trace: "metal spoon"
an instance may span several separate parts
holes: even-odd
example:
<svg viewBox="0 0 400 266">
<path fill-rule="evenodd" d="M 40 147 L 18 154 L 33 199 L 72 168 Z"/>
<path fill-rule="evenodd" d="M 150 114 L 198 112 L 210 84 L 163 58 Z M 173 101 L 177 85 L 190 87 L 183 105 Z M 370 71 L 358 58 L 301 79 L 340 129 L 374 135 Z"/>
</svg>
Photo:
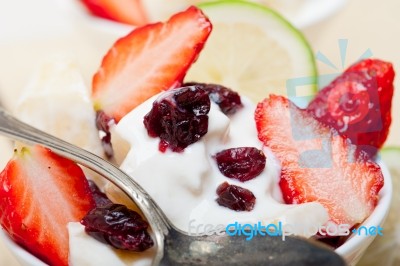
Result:
<svg viewBox="0 0 400 266">
<path fill-rule="evenodd" d="M 286 237 L 286 241 L 282 241 L 280 237 L 265 236 L 255 235 L 251 241 L 247 241 L 245 236 L 211 235 L 197 236 L 189 235 L 175 228 L 155 202 L 144 189 L 129 176 L 112 164 L 91 153 L 28 125 L 16 119 L 0 108 L 0 134 L 10 138 L 30 144 L 39 144 L 47 147 L 59 154 L 93 170 L 113 183 L 131 198 L 140 208 L 152 227 L 156 244 L 157 252 L 152 265 L 281 265 L 346 265 L 341 257 L 321 244 L 317 244 L 305 239 L 290 237 Z"/>
</svg>

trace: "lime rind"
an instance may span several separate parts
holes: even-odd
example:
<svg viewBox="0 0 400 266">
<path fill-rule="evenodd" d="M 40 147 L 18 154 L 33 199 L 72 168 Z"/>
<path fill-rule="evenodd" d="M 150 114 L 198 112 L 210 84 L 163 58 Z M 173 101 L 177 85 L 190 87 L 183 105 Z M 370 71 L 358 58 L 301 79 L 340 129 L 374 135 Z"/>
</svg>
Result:
<svg viewBox="0 0 400 266">
<path fill-rule="evenodd" d="M 385 146 L 380 152 L 383 154 L 391 154 L 395 155 L 400 156 L 400 147 L 398 146 Z M 400 165 L 399 166 L 400 168 Z"/>
</svg>

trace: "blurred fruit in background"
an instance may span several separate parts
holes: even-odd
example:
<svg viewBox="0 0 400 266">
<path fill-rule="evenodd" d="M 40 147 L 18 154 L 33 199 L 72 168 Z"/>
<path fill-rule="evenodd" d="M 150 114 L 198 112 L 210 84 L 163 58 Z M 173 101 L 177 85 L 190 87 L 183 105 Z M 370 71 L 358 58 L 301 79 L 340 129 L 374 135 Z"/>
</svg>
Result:
<svg viewBox="0 0 400 266">
<path fill-rule="evenodd" d="M 187 8 L 189 6 L 214 1 L 194 0 L 121 0 L 117 1 L 113 0 L 74 0 L 80 1 L 84 4 L 89 12 L 97 16 L 108 19 L 137 26 L 156 21 L 163 21 L 169 18 L 172 14 Z M 347 0 L 337 0 L 333 1 L 327 0 L 249 0 L 247 1 L 261 4 L 273 9 L 288 19 L 291 23 L 300 28 L 306 27 L 334 13 L 342 7 Z"/>
</svg>

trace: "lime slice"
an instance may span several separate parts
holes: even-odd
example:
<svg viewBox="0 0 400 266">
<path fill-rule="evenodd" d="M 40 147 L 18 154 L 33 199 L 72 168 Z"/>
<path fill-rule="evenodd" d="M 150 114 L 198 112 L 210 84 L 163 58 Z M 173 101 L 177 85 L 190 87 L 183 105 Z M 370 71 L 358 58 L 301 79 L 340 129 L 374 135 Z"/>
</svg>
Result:
<svg viewBox="0 0 400 266">
<path fill-rule="evenodd" d="M 307 96 L 314 95 L 316 90 L 316 76 L 317 72 L 313 53 L 304 36 L 287 21 L 273 10 L 259 4 L 235 0 L 222 0 L 224 1 L 209 2 L 198 5 L 210 19 L 213 25 L 213 30 L 198 60 L 191 68 L 186 77 L 186 81 L 192 81 L 222 84 L 251 98 L 255 103 L 271 94 L 288 95 L 286 83 L 289 79 L 300 91 L 295 95 Z"/>
<path fill-rule="evenodd" d="M 382 159 L 388 167 L 392 177 L 393 191 L 393 196 L 388 216 L 382 227 L 383 229 L 383 236 L 377 236 L 373 242 L 368 248 L 364 255 L 357 266 L 373 266 L 377 265 L 388 266 L 400 265 L 400 222 L 399 218 L 400 204 L 400 163 L 399 165 L 400 157 L 400 147 L 386 147 L 381 152 Z"/>
</svg>

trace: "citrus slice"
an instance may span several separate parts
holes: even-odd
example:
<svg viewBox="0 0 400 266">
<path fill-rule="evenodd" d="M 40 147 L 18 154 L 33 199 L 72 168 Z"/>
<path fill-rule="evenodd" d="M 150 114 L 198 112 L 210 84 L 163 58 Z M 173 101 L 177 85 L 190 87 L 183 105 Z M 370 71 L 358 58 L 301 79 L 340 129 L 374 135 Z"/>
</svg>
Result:
<svg viewBox="0 0 400 266">
<path fill-rule="evenodd" d="M 198 5 L 210 19 L 213 25 L 213 30 L 198 60 L 190 69 L 185 80 L 191 81 L 222 84 L 247 96 L 255 102 L 259 101 L 267 97 L 270 93 L 288 96 L 287 83 L 293 85 L 296 92 L 292 92 L 289 96 L 307 96 L 314 95 L 316 90 L 316 78 L 317 72 L 313 53 L 308 43 L 302 34 L 287 21 L 273 10 L 259 4 L 235 0 L 222 0 L 224 1 L 208 2 Z"/>
<path fill-rule="evenodd" d="M 377 265 L 388 266 L 400 265 L 400 222 L 399 218 L 400 204 L 400 166 L 399 162 L 400 158 L 400 147 L 386 147 L 381 152 L 382 159 L 388 167 L 391 174 L 393 187 L 393 196 L 389 213 L 383 226 L 383 236 L 377 236 L 365 253 L 365 254 L 361 259 L 358 266 L 373 266 Z"/>
</svg>

